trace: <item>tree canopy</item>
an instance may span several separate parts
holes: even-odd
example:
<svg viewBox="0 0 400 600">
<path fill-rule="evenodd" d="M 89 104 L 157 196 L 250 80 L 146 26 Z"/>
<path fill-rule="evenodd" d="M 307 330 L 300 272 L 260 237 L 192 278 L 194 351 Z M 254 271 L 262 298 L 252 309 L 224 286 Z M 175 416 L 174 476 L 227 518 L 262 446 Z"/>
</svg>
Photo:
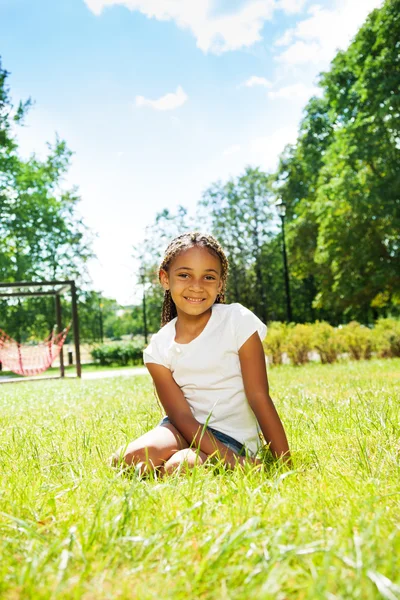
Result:
<svg viewBox="0 0 400 600">
<path fill-rule="evenodd" d="M 287 209 L 285 218 L 290 284 L 294 320 L 300 322 L 323 319 L 336 323 L 357 319 L 367 324 L 379 316 L 396 315 L 400 312 L 400 263 L 399 248 L 400 212 L 400 0 L 386 0 L 381 8 L 372 12 L 347 49 L 337 53 L 328 70 L 319 76 L 320 96 L 311 98 L 304 109 L 296 143 L 285 148 L 275 173 L 267 173 L 251 165 L 236 177 L 213 183 L 205 191 L 192 218 L 184 207 L 161 210 L 145 231 L 143 242 L 134 249 L 134 256 L 143 273 L 137 279 L 146 294 L 149 330 L 158 330 L 162 296 L 158 281 L 158 268 L 162 252 L 173 237 L 186 230 L 195 229 L 213 232 L 227 251 L 230 264 L 230 278 L 227 291 L 228 302 L 242 302 L 266 321 L 286 319 L 286 298 L 283 271 L 281 223 L 275 208 L 276 200 L 282 199 Z M 7 73 L 0 65 L 0 280 L 7 281 L 70 277 L 84 278 L 86 261 L 91 255 L 90 234 L 77 213 L 78 191 L 64 186 L 64 178 L 70 165 L 71 153 L 62 139 L 49 144 L 47 157 L 41 161 L 35 154 L 25 161 L 19 156 L 15 128 L 22 125 L 31 100 L 12 106 L 7 83 Z M 116 337 L 129 331 L 136 334 L 144 326 L 141 307 L 134 307 L 118 320 L 115 300 L 104 301 L 96 292 L 88 292 L 82 300 L 87 314 L 81 321 L 100 338 L 100 318 L 104 317 L 104 328 Z M 30 303 L 35 328 L 50 328 L 50 312 L 42 299 Z M 17 330 L 19 307 L 8 305 L 8 320 Z M 0 319 L 5 309 L 0 303 Z M 37 322 L 38 306 L 42 315 Z"/>
<path fill-rule="evenodd" d="M 280 192 L 289 208 L 289 244 L 291 272 L 294 277 L 314 278 L 315 284 L 314 308 L 329 312 L 332 319 L 355 318 L 367 321 L 375 314 L 398 310 L 400 280 L 399 241 L 400 221 L 400 45 L 400 1 L 387 0 L 381 9 L 372 12 L 346 51 L 339 52 L 333 60 L 329 71 L 321 75 L 322 99 L 312 98 L 306 108 L 296 144 L 285 151 L 276 177 Z"/>
<path fill-rule="evenodd" d="M 86 262 L 92 255 L 90 234 L 76 210 L 80 199 L 75 188 L 67 189 L 63 182 L 70 165 L 71 152 L 64 141 L 57 138 L 53 144 L 48 144 L 48 155 L 43 161 L 33 154 L 27 161 L 19 157 L 15 126 L 21 125 L 31 102 L 21 102 L 15 110 L 10 98 L 7 82 L 8 74 L 0 65 L 0 282 L 33 281 L 74 278 L 83 283 L 86 279 Z M 35 299 L 15 304 L 2 301 L 0 305 L 0 317 L 2 322 L 7 324 L 7 330 L 10 334 L 19 337 L 23 320 L 25 333 L 33 329 L 50 329 L 54 324 L 54 310 L 45 299 Z M 44 327 L 38 327 L 36 318 L 39 307 Z"/>
<path fill-rule="evenodd" d="M 215 234 L 226 250 L 230 261 L 228 300 L 243 302 L 265 320 L 286 319 L 282 255 L 282 234 L 274 203 L 281 197 L 287 208 L 286 223 L 290 280 L 294 321 L 325 319 L 334 323 L 357 319 L 368 323 L 379 315 L 398 314 L 400 307 L 400 271 L 399 248 L 400 214 L 400 0 L 386 0 L 382 8 L 372 12 L 347 49 L 337 53 L 328 72 L 320 74 L 321 97 L 311 97 L 304 110 L 296 143 L 285 148 L 276 172 L 268 174 L 249 166 L 242 175 L 225 182 L 216 182 L 206 190 L 200 203 L 195 228 L 208 230 Z M 148 230 L 159 249 L 169 229 L 164 230 L 164 238 L 157 234 L 157 221 Z"/>
</svg>

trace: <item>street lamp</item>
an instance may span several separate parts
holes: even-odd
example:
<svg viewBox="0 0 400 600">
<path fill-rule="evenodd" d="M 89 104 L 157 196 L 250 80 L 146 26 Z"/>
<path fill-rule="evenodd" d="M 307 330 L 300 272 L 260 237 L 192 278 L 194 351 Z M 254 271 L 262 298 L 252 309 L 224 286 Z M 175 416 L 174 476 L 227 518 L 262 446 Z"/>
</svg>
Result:
<svg viewBox="0 0 400 600">
<path fill-rule="evenodd" d="M 103 327 L 103 304 L 101 296 L 101 292 L 99 292 L 98 295 L 99 316 L 100 334 L 101 343 L 103 344 L 104 340 Z"/>
<path fill-rule="evenodd" d="M 287 261 L 287 256 L 285 238 L 285 227 L 286 205 L 284 201 L 280 198 L 276 203 L 277 210 L 279 215 L 281 219 L 282 227 L 282 247 L 284 270 L 285 290 L 286 294 L 286 298 L 287 318 L 288 322 L 292 322 L 292 314 L 290 293 L 288 268 Z"/>
<path fill-rule="evenodd" d="M 144 331 L 145 343 L 147 347 L 148 341 L 147 322 L 146 309 L 146 305 L 145 284 L 146 268 L 142 265 L 140 268 L 140 274 L 141 282 L 143 286 L 143 317 Z"/>
</svg>

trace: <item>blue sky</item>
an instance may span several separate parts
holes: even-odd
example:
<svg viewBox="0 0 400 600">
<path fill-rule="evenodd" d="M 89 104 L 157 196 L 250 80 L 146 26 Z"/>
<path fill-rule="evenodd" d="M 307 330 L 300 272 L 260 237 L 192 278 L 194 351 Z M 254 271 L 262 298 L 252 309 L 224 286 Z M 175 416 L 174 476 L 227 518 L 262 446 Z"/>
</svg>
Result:
<svg viewBox="0 0 400 600">
<path fill-rule="evenodd" d="M 14 101 L 31 97 L 36 102 L 18 136 L 22 155 L 45 154 L 47 141 L 54 141 L 56 131 L 76 154 L 66 183 L 78 185 L 82 199 L 79 210 L 88 226 L 98 234 L 94 246 L 98 259 L 89 265 L 94 288 L 126 304 L 135 300 L 135 266 L 131 258 L 132 246 L 141 242 L 145 226 L 152 222 L 156 213 L 166 207 L 174 210 L 179 203 L 193 210 L 203 191 L 214 181 L 239 175 L 248 163 L 271 171 L 286 143 L 294 142 L 301 112 L 309 97 L 316 92 L 317 73 L 328 68 L 337 48 L 345 48 L 372 9 L 383 4 L 381 0 L 161 0 L 0 0 L 0 53 L 4 68 L 11 72 L 9 81 Z"/>
</svg>

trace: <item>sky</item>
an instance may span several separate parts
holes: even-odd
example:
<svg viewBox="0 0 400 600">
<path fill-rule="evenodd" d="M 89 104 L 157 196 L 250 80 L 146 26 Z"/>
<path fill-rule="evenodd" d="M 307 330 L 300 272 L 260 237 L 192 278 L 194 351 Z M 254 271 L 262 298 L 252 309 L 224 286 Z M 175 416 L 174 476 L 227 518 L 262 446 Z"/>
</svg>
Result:
<svg viewBox="0 0 400 600">
<path fill-rule="evenodd" d="M 183 205 L 193 212 L 204 191 L 215 181 L 239 176 L 248 164 L 272 171 L 285 145 L 295 142 L 302 110 L 311 96 L 320 93 L 317 74 L 327 69 L 338 48 L 345 49 L 371 10 L 382 5 L 380 0 L 0 0 L 0 54 L 3 68 L 10 72 L 9 82 L 13 102 L 31 97 L 35 103 L 17 134 L 22 157 L 35 153 L 44 159 L 47 146 L 58 134 L 74 153 L 65 185 L 77 185 L 81 199 L 78 211 L 95 235 L 93 248 L 97 258 L 89 263 L 92 288 L 127 305 L 138 300 L 137 267 L 132 258 L 132 246 L 141 244 L 145 227 L 153 222 L 157 212 Z"/>
</svg>

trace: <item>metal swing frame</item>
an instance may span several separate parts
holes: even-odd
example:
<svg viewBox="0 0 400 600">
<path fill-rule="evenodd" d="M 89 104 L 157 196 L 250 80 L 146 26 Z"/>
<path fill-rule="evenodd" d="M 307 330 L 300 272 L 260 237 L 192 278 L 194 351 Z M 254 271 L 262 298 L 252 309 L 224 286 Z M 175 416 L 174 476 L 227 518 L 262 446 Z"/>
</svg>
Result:
<svg viewBox="0 0 400 600">
<path fill-rule="evenodd" d="M 76 284 L 74 280 L 67 280 L 65 281 L 20 282 L 0 283 L 0 298 L 53 296 L 55 299 L 57 327 L 59 332 L 63 330 L 62 323 L 62 316 L 61 295 L 69 291 L 71 294 L 72 316 L 72 326 L 75 350 L 76 376 L 81 379 L 80 339 L 77 294 Z M 60 377 L 65 378 L 65 372 L 63 346 L 62 346 L 59 354 L 60 368 Z"/>
</svg>

